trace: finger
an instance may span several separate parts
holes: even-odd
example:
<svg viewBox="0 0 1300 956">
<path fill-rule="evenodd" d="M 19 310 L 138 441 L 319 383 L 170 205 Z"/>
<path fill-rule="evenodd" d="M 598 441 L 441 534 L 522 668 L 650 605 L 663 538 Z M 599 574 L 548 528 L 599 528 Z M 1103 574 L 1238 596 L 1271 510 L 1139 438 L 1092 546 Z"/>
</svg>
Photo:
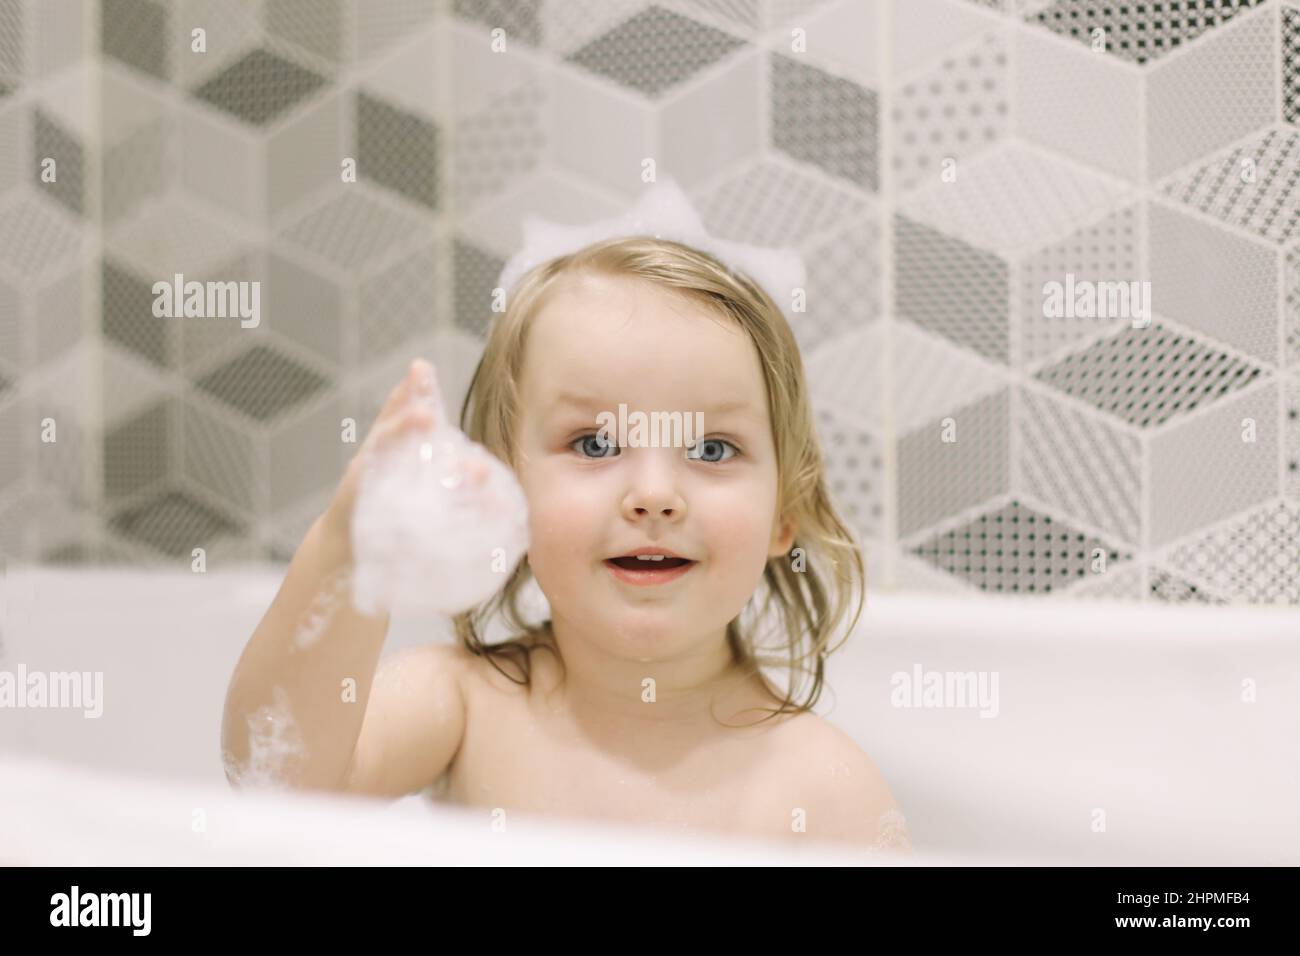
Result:
<svg viewBox="0 0 1300 956">
<path fill-rule="evenodd" d="M 385 419 L 395 413 L 408 402 L 413 392 L 420 369 L 421 360 L 417 358 L 412 361 L 405 375 L 390 392 L 377 417 L 377 421 Z"/>
<path fill-rule="evenodd" d="M 377 422 L 374 428 L 373 437 L 374 447 L 379 448 L 386 446 L 398 437 L 416 430 L 427 430 L 433 426 L 433 415 L 429 409 L 421 405 L 410 405 L 395 412 L 390 418 Z"/>
<path fill-rule="evenodd" d="M 445 416 L 440 391 L 438 387 L 436 369 L 432 364 L 422 359 L 418 359 L 415 381 L 410 394 L 411 400 L 430 409 L 433 413 L 435 424 L 445 421 Z"/>
</svg>

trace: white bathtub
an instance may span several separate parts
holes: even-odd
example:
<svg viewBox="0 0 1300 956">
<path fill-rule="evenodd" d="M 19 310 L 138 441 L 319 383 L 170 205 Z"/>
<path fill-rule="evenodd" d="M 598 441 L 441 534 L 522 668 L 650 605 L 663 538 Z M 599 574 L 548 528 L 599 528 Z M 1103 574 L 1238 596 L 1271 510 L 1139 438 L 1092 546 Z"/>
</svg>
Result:
<svg viewBox="0 0 1300 956">
<path fill-rule="evenodd" d="M 876 593 L 848 646 L 830 660 L 829 688 L 817 710 L 852 735 L 882 769 L 906 815 L 918 863 L 1300 864 L 1300 612 L 1277 609 L 1141 606 L 1108 602 Z M 228 789 L 220 761 L 219 732 L 225 689 L 238 655 L 280 584 L 280 568 L 205 573 L 12 569 L 0 585 L 0 670 L 103 672 L 103 716 L 89 720 L 78 709 L 0 709 L 0 861 L 44 863 L 478 862 L 823 862 L 842 857 L 819 845 L 793 851 L 753 843 L 676 839 L 635 829 L 512 817 L 510 838 L 485 828 L 482 814 L 411 798 L 391 803 L 353 798 L 238 792 Z M 979 707 L 901 707 L 891 675 L 979 672 L 997 677 L 997 713 L 981 716 Z M 450 638 L 442 621 L 397 619 L 387 648 Z M 1243 701 L 1243 681 L 1254 681 L 1255 702 Z"/>
</svg>

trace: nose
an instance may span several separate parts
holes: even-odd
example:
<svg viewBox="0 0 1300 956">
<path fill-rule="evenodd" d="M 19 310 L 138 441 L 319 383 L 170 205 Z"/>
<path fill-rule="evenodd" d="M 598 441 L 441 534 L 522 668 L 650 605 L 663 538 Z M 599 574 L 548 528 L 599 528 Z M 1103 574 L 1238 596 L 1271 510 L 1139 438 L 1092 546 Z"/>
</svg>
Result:
<svg viewBox="0 0 1300 956">
<path fill-rule="evenodd" d="M 647 519 L 680 520 L 686 514 L 686 502 L 679 489 L 677 471 L 667 459 L 676 449 L 646 449 L 634 449 L 639 453 L 637 467 L 628 470 L 631 475 L 630 484 L 623 500 L 623 514 L 630 522 Z"/>
</svg>

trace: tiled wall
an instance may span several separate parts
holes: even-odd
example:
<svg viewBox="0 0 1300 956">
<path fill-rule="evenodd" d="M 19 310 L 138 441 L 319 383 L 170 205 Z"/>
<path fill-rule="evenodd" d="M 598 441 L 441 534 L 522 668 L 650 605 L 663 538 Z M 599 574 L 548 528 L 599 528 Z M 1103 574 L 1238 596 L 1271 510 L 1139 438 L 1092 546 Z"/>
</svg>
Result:
<svg viewBox="0 0 1300 956">
<path fill-rule="evenodd" d="M 382 398 L 415 353 L 437 361 L 448 401 L 457 407 L 480 350 L 497 276 L 529 214 L 576 223 L 618 214 L 637 196 L 646 158 L 689 190 L 712 233 L 746 242 L 800 247 L 811 269 L 798 327 L 836 495 L 865 542 L 872 585 L 1210 602 L 1300 603 L 1300 4 L 1258 0 L 1118 4 L 1075 0 L 174 0 L 0 0 L 0 560 L 187 565 L 201 546 L 209 568 L 246 559 L 288 559 L 356 448 L 341 439 L 344 418 L 364 436 Z M 154 317 L 154 282 L 184 279 L 260 283 L 260 320 Z M 1149 282 L 1151 310 L 1047 316 L 1044 285 Z"/>
</svg>

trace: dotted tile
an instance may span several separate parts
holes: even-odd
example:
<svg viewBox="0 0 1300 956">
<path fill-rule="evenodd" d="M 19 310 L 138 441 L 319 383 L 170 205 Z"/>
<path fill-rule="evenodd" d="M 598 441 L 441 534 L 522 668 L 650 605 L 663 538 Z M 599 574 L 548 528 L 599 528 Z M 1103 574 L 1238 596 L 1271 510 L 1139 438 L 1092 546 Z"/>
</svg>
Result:
<svg viewBox="0 0 1300 956">
<path fill-rule="evenodd" d="M 1284 117 L 1287 122 L 1300 124 L 1300 8 L 1282 7 L 1283 27 L 1282 44 Z"/>
<path fill-rule="evenodd" d="M 872 214 L 865 200 L 848 189 L 833 186 L 811 176 L 769 163 L 759 163 L 723 183 L 708 194 L 692 198 L 706 227 L 711 234 L 750 244 L 776 247 L 797 245 L 819 234 L 841 230 L 845 227 L 871 218 Z"/>
<path fill-rule="evenodd" d="M 954 156 L 968 157 L 1005 137 L 1009 124 L 1007 57 L 1002 38 L 992 33 L 966 52 L 945 57 L 939 66 L 927 75 L 902 86 L 896 94 L 892 111 L 896 135 L 893 165 L 899 189 L 908 190 L 923 182 L 938 182 L 944 158 Z"/>
<path fill-rule="evenodd" d="M 1211 589 L 1237 603 L 1300 605 L 1300 577 L 1296 572 L 1300 565 L 1300 510 L 1295 505 L 1280 502 L 1259 509 L 1242 518 L 1197 539 L 1174 548 L 1166 560 L 1171 567 L 1207 584 Z"/>
<path fill-rule="evenodd" d="M 1006 364 L 1011 350 L 1008 296 L 1010 271 L 1006 260 L 900 215 L 895 217 L 895 301 L 899 315 L 995 361 Z"/>
<path fill-rule="evenodd" d="M 1160 191 L 1166 196 L 1276 243 L 1283 244 L 1300 235 L 1300 131 L 1285 131 L 1273 129 L 1252 143 L 1240 146 L 1194 171 L 1164 184 Z"/>
<path fill-rule="evenodd" d="M 1156 321 L 1146 329 L 1126 329 L 1037 372 L 1034 378 L 1142 428 L 1153 428 L 1253 382 L 1262 373 L 1260 368 L 1208 347 L 1189 335 L 1175 333 Z"/>
<path fill-rule="evenodd" d="M 746 45 L 744 41 L 724 32 L 653 4 L 566 56 L 565 60 L 654 99 Z"/>
<path fill-rule="evenodd" d="M 1133 560 L 1133 553 L 1071 527 L 1068 522 L 1056 519 L 1014 500 L 1003 507 L 987 513 L 959 527 L 936 536 L 909 550 L 915 555 L 986 592 L 1046 595 L 1095 578 L 1094 553 L 1099 549 L 1105 557 L 1107 571 L 1119 563 Z"/>
<path fill-rule="evenodd" d="M 154 0 L 102 0 L 100 7 L 100 21 L 102 26 L 101 47 L 103 53 L 135 69 L 165 81 L 169 76 L 168 54 L 168 6 Z"/>
<path fill-rule="evenodd" d="M 453 11 L 456 17 L 495 29 L 504 29 L 508 43 L 517 40 L 534 47 L 541 46 L 542 32 L 540 17 L 541 0 L 454 0 Z"/>
<path fill-rule="evenodd" d="M 243 527 L 186 493 L 173 490 L 114 514 L 109 521 L 110 528 L 125 537 L 177 559 L 188 559 L 195 547 L 202 547 L 218 536 L 242 533 Z"/>
<path fill-rule="evenodd" d="M 327 379 L 262 345 L 257 345 L 218 367 L 195 382 L 196 387 L 219 399 L 248 416 L 264 422 L 304 401 L 329 384 Z"/>
<path fill-rule="evenodd" d="M 876 93 L 857 84 L 786 56 L 772 54 L 771 59 L 771 131 L 773 147 L 796 159 L 819 167 L 828 174 L 873 192 L 879 188 L 878 157 L 878 99 Z"/>
<path fill-rule="evenodd" d="M 418 204 L 433 209 L 437 207 L 439 174 L 438 132 L 433 123 L 363 92 L 358 94 L 356 104 L 357 139 L 357 168 L 359 176 L 376 183 Z"/>
<path fill-rule="evenodd" d="M 1161 2 L 1117 2 L 1113 0 L 1059 0 L 1033 16 L 1032 21 L 1091 46 L 1093 31 L 1098 28 L 1105 30 L 1106 52 L 1132 62 L 1143 64 L 1163 56 L 1187 42 L 1227 21 L 1239 13 L 1259 5 L 1264 0 L 1165 0 Z"/>
<path fill-rule="evenodd" d="M 294 107 L 326 83 L 325 78 L 267 50 L 254 49 L 193 91 L 193 95 L 243 121 L 256 126 L 265 125 Z"/>
</svg>

